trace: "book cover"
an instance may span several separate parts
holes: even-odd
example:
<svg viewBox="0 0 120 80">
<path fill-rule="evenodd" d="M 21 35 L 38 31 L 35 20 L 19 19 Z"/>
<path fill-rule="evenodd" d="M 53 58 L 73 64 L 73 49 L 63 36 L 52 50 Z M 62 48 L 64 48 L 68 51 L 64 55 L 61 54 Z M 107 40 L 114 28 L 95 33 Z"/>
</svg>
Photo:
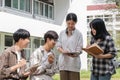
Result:
<svg viewBox="0 0 120 80">
<path fill-rule="evenodd" d="M 96 55 L 100 54 L 104 52 L 95 42 L 94 44 L 93 44 L 90 46 L 86 48 L 82 48 L 83 50 L 87 52 L 91 52 L 92 54 L 96 54 Z"/>
</svg>

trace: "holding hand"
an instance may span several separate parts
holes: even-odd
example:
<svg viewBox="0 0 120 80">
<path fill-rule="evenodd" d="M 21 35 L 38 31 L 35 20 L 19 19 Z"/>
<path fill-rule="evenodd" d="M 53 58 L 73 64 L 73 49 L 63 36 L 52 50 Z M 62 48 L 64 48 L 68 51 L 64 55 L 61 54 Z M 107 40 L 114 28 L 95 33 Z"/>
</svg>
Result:
<svg viewBox="0 0 120 80">
<path fill-rule="evenodd" d="M 51 65 L 54 61 L 54 57 L 55 58 L 53 54 L 49 54 L 48 57 L 48 61 Z"/>
<path fill-rule="evenodd" d="M 21 67 L 26 65 L 26 60 L 25 59 L 21 59 L 18 64 L 15 65 L 11 67 L 10 68 L 11 71 L 14 71 Z"/>
<path fill-rule="evenodd" d="M 21 59 L 18 64 L 19 67 L 25 66 L 26 64 L 26 60 L 25 59 Z"/>
<path fill-rule="evenodd" d="M 28 71 L 23 73 L 24 76 L 28 76 L 33 73 L 37 70 L 37 67 L 33 67 L 35 68 L 32 68 Z"/>
</svg>

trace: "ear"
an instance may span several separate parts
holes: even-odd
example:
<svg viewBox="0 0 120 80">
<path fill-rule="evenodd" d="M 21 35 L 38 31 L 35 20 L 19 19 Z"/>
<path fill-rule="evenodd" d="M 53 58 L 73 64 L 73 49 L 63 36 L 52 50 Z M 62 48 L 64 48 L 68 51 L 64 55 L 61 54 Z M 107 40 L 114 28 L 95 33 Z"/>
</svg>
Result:
<svg viewBox="0 0 120 80">
<path fill-rule="evenodd" d="M 51 40 L 50 39 L 50 38 L 47 38 L 46 42 Z"/>
</svg>

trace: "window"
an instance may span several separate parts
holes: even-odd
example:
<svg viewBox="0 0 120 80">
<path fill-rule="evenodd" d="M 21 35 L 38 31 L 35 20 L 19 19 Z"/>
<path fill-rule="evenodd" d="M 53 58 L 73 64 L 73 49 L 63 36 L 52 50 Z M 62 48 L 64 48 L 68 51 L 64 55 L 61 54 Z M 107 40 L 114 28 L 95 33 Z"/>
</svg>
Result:
<svg viewBox="0 0 120 80">
<path fill-rule="evenodd" d="M 44 45 L 44 43 L 45 43 L 43 39 L 41 39 L 41 43 L 39 44 Z"/>
<path fill-rule="evenodd" d="M 40 15 L 42 15 L 43 17 L 44 12 L 43 7 L 43 3 L 40 3 Z"/>
<path fill-rule="evenodd" d="M 105 22 L 112 22 L 113 21 L 112 16 L 113 15 L 104 15 L 104 18 Z"/>
<path fill-rule="evenodd" d="M 21 10 L 28 12 L 31 12 L 31 0 L 5 0 L 5 6 L 8 7 L 16 9 Z"/>
<path fill-rule="evenodd" d="M 38 14 L 38 2 L 35 1 L 34 4 L 34 13 L 37 14 Z"/>
<path fill-rule="evenodd" d="M 53 5 L 53 0 L 37 0 L 35 1 L 40 1 L 48 4 Z"/>
<path fill-rule="evenodd" d="M 87 16 L 87 23 L 89 23 L 93 20 L 93 16 Z"/>
<path fill-rule="evenodd" d="M 40 1 L 37 0 L 35 1 L 34 2 L 34 12 L 36 15 L 45 17 L 51 19 L 53 19 L 53 14 L 54 8 L 53 4 L 50 3 L 46 1 L 38 0 Z"/>
<path fill-rule="evenodd" d="M 35 38 L 33 41 L 33 45 L 32 45 L 34 49 L 34 50 L 40 46 L 40 38 Z"/>
<path fill-rule="evenodd" d="M 20 10 L 24 10 L 25 6 L 25 0 L 20 0 Z"/>
<path fill-rule="evenodd" d="M 4 43 L 5 47 L 5 48 L 9 47 L 13 45 L 13 37 L 9 35 L 5 35 L 5 45 Z"/>
<path fill-rule="evenodd" d="M 31 9 L 30 4 L 30 0 L 24 0 L 26 1 L 25 4 L 25 11 L 30 12 L 30 7 Z"/>
<path fill-rule="evenodd" d="M 11 7 L 11 0 L 5 0 L 5 6 L 10 7 Z"/>
<path fill-rule="evenodd" d="M 117 14 L 116 17 L 116 21 L 119 22 L 120 20 L 120 14 Z"/>
<path fill-rule="evenodd" d="M 103 15 L 96 15 L 95 18 L 99 18 L 103 19 Z"/>
<path fill-rule="evenodd" d="M 48 17 L 48 6 L 49 5 L 45 4 L 45 16 Z"/>
<path fill-rule="evenodd" d="M 14 8 L 18 9 L 18 0 L 13 0 L 13 8 Z"/>
<path fill-rule="evenodd" d="M 0 6 L 2 6 L 2 0 L 0 0 Z"/>
<path fill-rule="evenodd" d="M 28 60 L 29 61 L 31 53 L 33 53 L 31 51 L 32 47 L 31 49 L 32 42 L 31 44 L 31 37 L 30 39 L 30 43 L 29 43 L 27 48 L 24 49 L 27 61 Z"/>
<path fill-rule="evenodd" d="M 24 49 L 25 54 L 26 56 L 26 60 L 29 61 L 30 57 L 31 54 L 29 53 L 31 53 L 30 50 L 31 49 Z"/>
<path fill-rule="evenodd" d="M 52 20 L 53 18 L 53 7 L 51 5 L 49 8 L 49 16 Z"/>
</svg>

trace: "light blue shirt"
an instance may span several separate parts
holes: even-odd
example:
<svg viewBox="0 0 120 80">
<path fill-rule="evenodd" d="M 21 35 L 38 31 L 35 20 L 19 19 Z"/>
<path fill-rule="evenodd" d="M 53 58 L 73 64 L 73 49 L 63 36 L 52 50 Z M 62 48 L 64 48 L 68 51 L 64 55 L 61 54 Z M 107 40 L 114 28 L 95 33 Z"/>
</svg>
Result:
<svg viewBox="0 0 120 80">
<path fill-rule="evenodd" d="M 82 52 L 83 42 L 82 34 L 76 29 L 72 32 L 72 34 L 73 35 L 69 36 L 66 34 L 66 30 L 62 31 L 59 36 L 59 40 L 57 44 L 57 48 L 61 47 L 62 49 L 72 52 Z M 81 66 L 80 56 L 76 57 L 72 57 L 62 54 L 60 54 L 59 59 L 59 68 L 60 70 L 64 70 L 78 72 L 80 71 L 80 64 Z"/>
</svg>

